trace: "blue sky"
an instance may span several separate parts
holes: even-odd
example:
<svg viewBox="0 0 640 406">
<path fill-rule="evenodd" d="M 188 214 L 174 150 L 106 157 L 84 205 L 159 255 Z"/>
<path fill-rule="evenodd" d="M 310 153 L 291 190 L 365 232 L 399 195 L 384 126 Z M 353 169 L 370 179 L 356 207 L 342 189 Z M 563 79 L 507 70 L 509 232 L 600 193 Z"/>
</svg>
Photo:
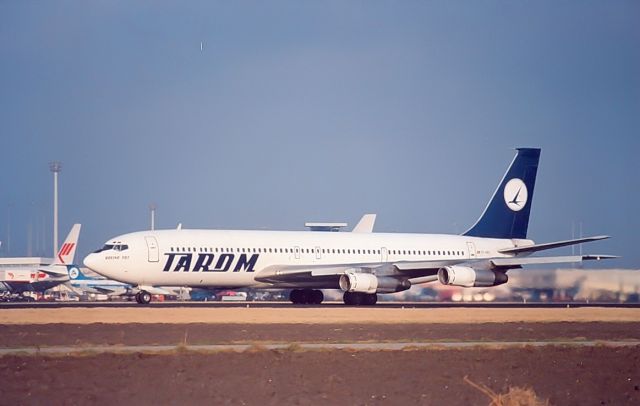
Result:
<svg viewBox="0 0 640 406">
<path fill-rule="evenodd" d="M 346 221 L 353 225 L 364 212 L 378 212 L 378 231 L 462 233 L 480 214 L 519 145 L 543 148 L 528 236 L 540 242 L 570 238 L 572 223 L 582 223 L 584 235 L 611 234 L 614 239 L 585 247 L 585 251 L 623 255 L 607 265 L 640 268 L 640 252 L 634 239 L 640 226 L 640 166 L 637 154 L 640 146 L 640 3 L 633 1 L 450 2 L 446 1 L 208 2 L 53 2 L 8 1 L 0 3 L 0 236 L 4 256 L 10 217 L 11 255 L 27 255 L 32 228 L 31 252 L 51 253 L 52 178 L 47 162 L 60 159 L 64 166 L 60 179 L 60 240 L 75 221 L 83 224 L 79 255 L 87 254 L 112 236 L 149 227 L 148 203 L 157 203 L 157 226 L 171 229 L 180 221 L 188 228 L 301 229 L 305 221 Z"/>
</svg>

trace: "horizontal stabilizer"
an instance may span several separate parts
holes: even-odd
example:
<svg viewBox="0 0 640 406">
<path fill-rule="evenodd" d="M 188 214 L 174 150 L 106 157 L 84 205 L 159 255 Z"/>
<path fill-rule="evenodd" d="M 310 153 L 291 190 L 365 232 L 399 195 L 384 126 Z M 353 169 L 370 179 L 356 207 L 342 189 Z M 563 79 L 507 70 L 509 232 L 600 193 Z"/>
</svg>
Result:
<svg viewBox="0 0 640 406">
<path fill-rule="evenodd" d="M 531 253 L 551 249 L 574 245 L 580 244 L 582 243 L 596 241 L 610 238 L 610 236 L 595 236 L 589 237 L 548 243 L 524 246 L 502 249 L 497 252 L 505 254 L 516 254 Z"/>
<path fill-rule="evenodd" d="M 490 261 L 493 266 L 498 267 L 517 267 L 523 265 L 545 264 L 560 263 L 569 263 L 580 262 L 588 260 L 614 259 L 619 257 L 615 256 L 607 255 L 574 255 L 572 256 L 539 257 L 515 258 L 505 258 L 491 259 Z"/>
</svg>

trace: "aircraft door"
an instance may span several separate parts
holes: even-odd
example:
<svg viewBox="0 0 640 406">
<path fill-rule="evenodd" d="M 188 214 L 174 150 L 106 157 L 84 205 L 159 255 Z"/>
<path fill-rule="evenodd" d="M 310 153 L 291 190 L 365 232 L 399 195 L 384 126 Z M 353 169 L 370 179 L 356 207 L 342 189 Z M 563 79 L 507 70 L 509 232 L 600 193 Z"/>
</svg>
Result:
<svg viewBox="0 0 640 406">
<path fill-rule="evenodd" d="M 299 246 L 296 246 L 294 247 L 295 259 L 300 259 L 300 248 Z"/>
<path fill-rule="evenodd" d="M 159 260 L 159 250 L 156 238 L 152 236 L 146 236 L 145 239 L 148 249 L 148 261 L 151 262 L 158 262 Z"/>
<path fill-rule="evenodd" d="M 467 245 L 469 254 L 469 258 L 472 259 L 476 258 L 476 254 L 475 247 L 474 243 L 470 242 L 467 242 Z"/>
<path fill-rule="evenodd" d="M 388 260 L 388 251 L 386 247 L 382 247 L 381 250 L 381 262 L 387 262 Z"/>
</svg>

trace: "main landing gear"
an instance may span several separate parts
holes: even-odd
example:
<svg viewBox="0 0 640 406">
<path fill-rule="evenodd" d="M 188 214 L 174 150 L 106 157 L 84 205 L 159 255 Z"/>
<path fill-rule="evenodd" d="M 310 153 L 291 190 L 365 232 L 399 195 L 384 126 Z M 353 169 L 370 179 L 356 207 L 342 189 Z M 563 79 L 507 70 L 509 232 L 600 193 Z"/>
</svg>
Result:
<svg viewBox="0 0 640 406">
<path fill-rule="evenodd" d="M 321 290 L 301 289 L 295 289 L 290 292 L 289 299 L 294 304 L 321 304 L 324 298 L 324 296 Z"/>
<path fill-rule="evenodd" d="M 359 305 L 375 305 L 377 302 L 377 293 L 370 294 L 358 292 L 344 292 L 343 300 L 346 305 L 358 306 Z"/>
<path fill-rule="evenodd" d="M 135 296 L 136 302 L 140 304 L 149 304 L 151 301 L 151 295 L 149 292 L 143 291 L 139 291 Z"/>
</svg>

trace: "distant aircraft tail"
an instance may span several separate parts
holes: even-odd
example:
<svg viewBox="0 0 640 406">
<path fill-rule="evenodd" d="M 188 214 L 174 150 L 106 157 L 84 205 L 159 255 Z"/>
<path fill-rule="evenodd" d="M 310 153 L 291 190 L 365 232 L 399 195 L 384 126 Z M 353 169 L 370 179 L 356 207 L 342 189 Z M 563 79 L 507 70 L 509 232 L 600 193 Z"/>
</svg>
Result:
<svg viewBox="0 0 640 406">
<path fill-rule="evenodd" d="M 68 266 L 68 275 L 70 280 L 87 280 L 94 279 L 87 276 L 76 266 Z"/>
<path fill-rule="evenodd" d="M 81 227 L 81 224 L 74 224 L 61 247 L 60 248 L 52 265 L 68 265 L 73 264 L 78 241 Z"/>
<path fill-rule="evenodd" d="M 541 150 L 537 148 L 517 148 L 517 154 L 481 216 L 473 226 L 462 235 L 476 237 L 499 238 L 512 239 L 510 238 L 525 239 L 527 234 L 529 218 L 540 154 Z"/>
</svg>

